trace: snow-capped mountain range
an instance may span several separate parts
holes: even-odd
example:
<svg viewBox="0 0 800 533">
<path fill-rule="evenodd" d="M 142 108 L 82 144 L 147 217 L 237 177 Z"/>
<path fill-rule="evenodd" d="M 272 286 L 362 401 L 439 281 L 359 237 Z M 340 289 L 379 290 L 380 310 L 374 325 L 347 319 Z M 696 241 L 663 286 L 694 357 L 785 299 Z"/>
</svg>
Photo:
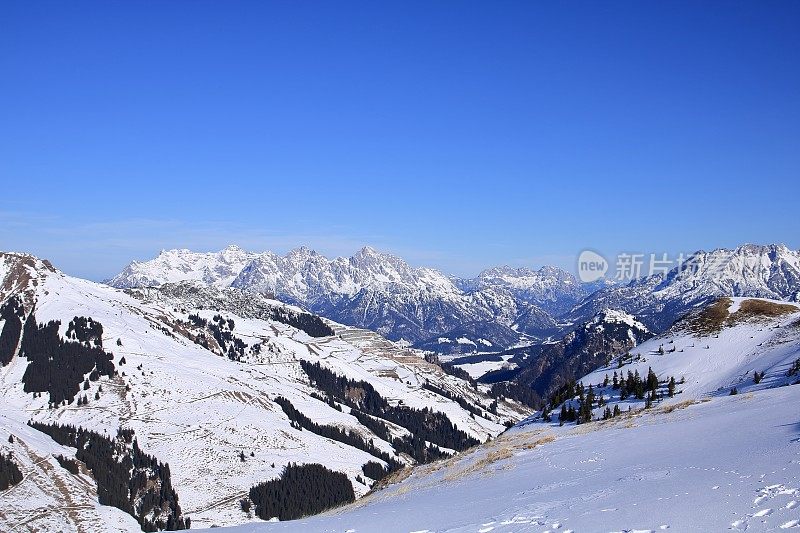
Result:
<svg viewBox="0 0 800 533">
<path fill-rule="evenodd" d="M 781 244 L 759 245 L 746 244 L 732 250 L 718 249 L 710 252 L 698 251 L 689 258 L 683 268 L 676 267 L 665 275 L 659 274 L 634 280 L 627 284 L 602 289 L 590 295 L 566 315 L 565 320 L 580 321 L 604 309 L 620 309 L 634 315 L 653 331 L 658 332 L 666 330 L 676 319 L 714 299 L 723 296 L 745 296 L 793 301 L 797 301 L 800 293 L 800 252 L 792 250 Z"/>
<path fill-rule="evenodd" d="M 575 276 L 557 268 L 546 266 L 538 270 L 506 267 L 491 268 L 470 279 L 455 278 L 431 268 L 414 268 L 400 258 L 365 247 L 352 256 L 330 259 L 303 246 L 282 256 L 270 252 L 249 253 L 233 245 L 219 252 L 198 253 L 187 250 L 168 250 L 151 261 L 134 262 L 107 283 L 120 288 L 154 286 L 182 280 L 193 280 L 219 287 L 233 286 L 244 291 L 265 294 L 302 307 L 336 321 L 376 331 L 390 339 L 444 353 L 499 351 L 518 344 L 530 344 L 551 337 L 556 338 L 608 308 L 632 313 L 653 332 L 663 331 L 682 315 L 718 296 L 755 296 L 797 301 L 800 288 L 800 253 L 777 243 L 763 246 L 747 244 L 732 250 L 697 251 L 680 269 L 631 281 L 623 286 L 606 282 L 588 284 L 579 282 Z"/>
<path fill-rule="evenodd" d="M 356 498 L 366 493 L 384 470 L 423 461 L 483 442 L 504 430 L 506 425 L 530 414 L 531 410 L 517 403 L 487 396 L 487 389 L 447 374 L 417 351 L 393 344 L 371 331 L 344 326 L 260 295 L 197 280 L 163 284 L 158 288 L 118 289 L 65 275 L 49 263 L 27 254 L 1 253 L 0 262 L 0 453 L 11 453 L 25 478 L 0 496 L 0 530 L 12 531 L 21 523 L 40 531 L 139 531 L 146 521 L 191 519 L 193 527 L 237 524 L 257 519 L 241 503 L 256 484 L 277 478 L 288 464 L 321 463 L 351 484 Z M 168 465 L 166 481 L 163 468 L 136 466 L 142 492 L 134 492 L 124 480 L 122 501 L 132 504 L 129 513 L 109 505 L 108 490 L 97 484 L 106 479 L 74 445 L 49 438 L 41 424 L 73 425 L 111 439 L 131 431 L 139 450 Z M 166 504 L 180 505 L 167 517 Z M 90 449 L 103 451 L 100 443 Z"/>
<path fill-rule="evenodd" d="M 351 257 L 330 259 L 303 246 L 282 256 L 270 252 L 251 254 L 231 245 L 219 253 L 197 253 L 186 250 L 164 251 L 152 261 L 132 263 L 107 283 L 118 288 L 155 286 L 180 280 L 195 280 L 220 287 L 229 285 L 247 291 L 270 295 L 282 301 L 298 305 L 336 321 L 374 330 L 393 340 L 403 340 L 415 345 L 428 344 L 434 339 L 466 337 L 474 343 L 483 338 L 488 348 L 503 348 L 526 337 L 541 338 L 557 330 L 552 313 L 568 309 L 588 294 L 588 290 L 572 275 L 553 267 L 545 267 L 539 270 L 500 268 L 487 270 L 475 279 L 458 280 L 431 268 L 414 268 L 398 257 L 365 247 Z M 454 350 L 462 345 L 453 343 Z"/>
</svg>

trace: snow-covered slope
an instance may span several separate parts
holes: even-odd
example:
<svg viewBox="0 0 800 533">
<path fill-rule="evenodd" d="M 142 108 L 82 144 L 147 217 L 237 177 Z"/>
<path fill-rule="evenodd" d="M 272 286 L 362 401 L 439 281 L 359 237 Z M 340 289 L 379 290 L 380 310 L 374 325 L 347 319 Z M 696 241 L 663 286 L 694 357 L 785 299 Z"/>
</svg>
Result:
<svg viewBox="0 0 800 533">
<path fill-rule="evenodd" d="M 643 405 L 645 400 L 632 397 L 618 403 L 619 392 L 611 386 L 598 387 L 608 374 L 612 382 L 615 371 L 621 376 L 630 372 L 638 373 L 644 380 L 650 368 L 659 379 L 658 394 L 666 397 L 665 384 L 673 376 L 677 383 L 674 397 L 659 398 L 656 403 L 670 404 L 676 401 L 694 400 L 712 395 L 728 395 L 734 387 L 740 393 L 789 384 L 800 378 L 787 375 L 792 363 L 800 357 L 800 305 L 773 300 L 737 297 L 722 298 L 678 322 L 666 332 L 643 343 L 619 358 L 585 376 L 583 380 L 586 386 L 593 383 L 596 394 L 604 394 L 610 408 L 619 403 L 622 410 Z M 755 371 L 763 375 L 756 384 Z M 600 415 L 602 410 L 595 407 L 595 415 Z"/>
<path fill-rule="evenodd" d="M 590 373 L 580 381 L 607 401 L 604 407 L 594 406 L 594 422 L 578 424 L 532 418 L 468 454 L 415 469 L 404 479 L 398 478 L 354 504 L 306 520 L 233 528 L 232 533 L 290 531 L 482 532 L 543 531 L 775 531 L 800 529 L 800 427 L 797 416 L 800 387 L 800 307 L 782 302 L 735 298 L 723 300 L 688 318 L 663 335 L 639 345 L 622 361 Z M 598 421 L 605 407 L 618 404 L 612 384 L 602 385 L 607 373 L 636 371 L 645 378 L 650 367 L 659 378 L 658 397 L 650 408 L 643 410 L 645 399 L 626 398 L 618 416 Z M 669 397 L 666 380 L 672 376 L 679 378 L 674 396 Z M 764 375 L 755 383 L 753 371 Z M 729 395 L 734 386 L 739 394 Z"/>
<path fill-rule="evenodd" d="M 113 533 L 121 531 L 140 531 L 139 525 L 133 517 L 113 507 L 100 505 L 98 501 L 96 483 L 86 471 L 75 476 L 61 467 L 55 457 L 60 455 L 68 457 L 74 455 L 74 450 L 57 444 L 48 436 L 27 426 L 15 413 L 9 413 L 8 407 L 4 402 L 0 420 L 0 451 L 4 455 L 10 453 L 24 475 L 23 481 L 0 493 L 0 531 L 41 531 L 46 532 L 69 531 L 93 531 Z M 13 442 L 8 442 L 11 435 Z"/>
<path fill-rule="evenodd" d="M 796 419 L 800 387 L 796 386 L 722 398 L 668 412 L 655 412 L 570 428 L 527 427 L 514 430 L 456 460 L 418 468 L 409 478 L 373 493 L 355 504 L 307 519 L 281 523 L 252 525 L 222 530 L 237 533 L 299 532 L 308 533 L 347 531 L 355 533 L 378 531 L 389 533 L 430 532 L 444 533 L 579 532 L 646 532 L 795 531 L 800 521 L 800 431 Z"/>
<path fill-rule="evenodd" d="M 576 307 L 566 317 L 573 321 L 581 321 L 603 309 L 610 308 L 624 310 L 635 315 L 654 331 L 659 332 L 666 330 L 680 316 L 720 296 L 742 296 L 797 301 L 800 288 L 800 251 L 792 250 L 781 244 L 772 244 L 763 246 L 747 244 L 732 250 L 720 249 L 709 252 L 699 251 L 689 258 L 682 268 L 677 267 L 665 275 L 660 274 L 635 280 L 626 285 L 614 286 L 597 291 Z"/>
<path fill-rule="evenodd" d="M 9 446 L 27 478 L 0 499 L 0 529 L 9 530 L 24 513 L 33 529 L 74 531 L 103 513 L 113 515 L 114 529 L 139 529 L 130 516 L 92 504 L 90 479 L 72 479 L 53 462 L 53 450 L 72 456 L 42 434 L 26 426 L 26 421 L 67 423 L 112 436 L 121 427 L 132 429 L 142 450 L 169 465 L 184 516 L 191 517 L 193 527 L 242 523 L 255 518 L 241 510 L 239 502 L 253 485 L 278 476 L 286 464 L 316 462 L 347 475 L 357 496 L 365 494 L 372 482 L 361 469 L 366 462 L 387 463 L 375 454 L 295 426 L 275 400 L 280 395 L 317 424 L 332 426 L 359 436 L 401 463 L 413 463 L 413 459 L 360 423 L 348 406 L 315 387 L 300 362 L 316 363 L 338 375 L 367 383 L 391 405 L 442 414 L 469 438 L 482 442 L 503 430 L 506 420 L 518 420 L 531 412 L 515 403 L 499 402 L 496 415 L 487 411 L 493 399 L 426 361 L 419 352 L 402 348 L 371 332 L 323 321 L 275 301 L 229 288 L 223 290 L 196 283 L 168 284 L 159 289 L 121 290 L 67 276 L 34 257 L 15 254 L 1 254 L 3 303 L 8 304 L 14 295 L 25 295 L 22 322 L 38 323 L 59 320 L 58 335 L 62 342 L 80 343 L 67 327 L 79 317 L 90 317 L 102 326 L 102 336 L 82 342 L 86 348 L 100 347 L 111 354 L 116 373 L 109 377 L 81 375 L 76 399 L 88 399 L 83 406 L 74 401 L 51 403 L 51 394 L 26 392 L 23 378 L 32 366 L 16 341 L 10 345 L 8 362 L 0 368 L 0 396 L 4 405 L 0 425 L 4 450 L 8 432 L 14 434 L 17 443 Z M 409 430 L 387 420 L 393 439 L 411 434 Z M 56 371 L 49 379 L 50 386 L 61 388 L 67 377 Z M 12 317 L 0 322 L 0 335 L 11 332 Z M 311 336 L 326 323 L 334 335 Z M 61 509 L 65 502 L 75 502 L 77 515 Z M 21 344 L 30 332 L 26 325 Z M 52 466 L 56 472 L 47 482 Z"/>
</svg>

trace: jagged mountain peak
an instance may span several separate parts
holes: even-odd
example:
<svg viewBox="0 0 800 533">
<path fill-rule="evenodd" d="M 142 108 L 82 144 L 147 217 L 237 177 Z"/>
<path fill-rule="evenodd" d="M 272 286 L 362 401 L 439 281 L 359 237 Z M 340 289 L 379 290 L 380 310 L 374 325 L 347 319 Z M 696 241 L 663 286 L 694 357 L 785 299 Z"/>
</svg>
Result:
<svg viewBox="0 0 800 533">
<path fill-rule="evenodd" d="M 465 290 L 479 290 L 489 287 L 501 287 L 510 291 L 516 299 L 526 304 L 535 304 L 555 316 L 565 313 L 594 290 L 591 286 L 582 283 L 573 275 L 555 266 L 544 266 L 536 270 L 525 267 L 500 266 L 487 269 L 483 271 L 475 278 L 458 282 Z"/>
<path fill-rule="evenodd" d="M 221 286 L 228 286 L 243 268 L 256 257 L 256 254 L 250 253 L 235 245 L 231 245 L 222 250 L 214 252 L 196 252 L 186 249 L 175 249 L 163 250 L 153 259 L 145 261 L 133 261 L 118 274 L 105 282 L 113 287 L 122 288 L 158 286 L 164 283 L 186 280 L 198 280 L 210 284 Z"/>
</svg>

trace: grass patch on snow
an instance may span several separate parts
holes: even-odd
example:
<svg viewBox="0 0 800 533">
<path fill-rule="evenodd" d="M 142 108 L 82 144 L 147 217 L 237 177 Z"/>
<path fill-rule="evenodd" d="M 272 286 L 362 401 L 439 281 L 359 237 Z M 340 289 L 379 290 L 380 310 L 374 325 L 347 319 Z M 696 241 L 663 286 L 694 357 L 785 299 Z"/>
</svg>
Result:
<svg viewBox="0 0 800 533">
<path fill-rule="evenodd" d="M 753 318 L 774 318 L 798 312 L 798 307 L 790 304 L 784 304 L 761 300 L 749 299 L 741 302 L 739 309 L 729 317 L 729 323 L 733 324 Z"/>
<path fill-rule="evenodd" d="M 688 319 L 688 328 L 694 333 L 702 336 L 718 333 L 722 328 L 729 316 L 729 308 L 733 302 L 730 298 L 724 297 L 709 305 L 697 314 Z"/>
</svg>

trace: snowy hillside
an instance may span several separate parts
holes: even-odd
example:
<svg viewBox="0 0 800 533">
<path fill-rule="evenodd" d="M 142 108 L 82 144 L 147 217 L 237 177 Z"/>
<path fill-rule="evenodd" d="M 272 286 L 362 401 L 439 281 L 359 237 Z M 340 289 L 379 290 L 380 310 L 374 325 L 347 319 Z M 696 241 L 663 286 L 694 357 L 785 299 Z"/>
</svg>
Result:
<svg viewBox="0 0 800 533">
<path fill-rule="evenodd" d="M 697 399 L 711 395 L 728 395 L 790 384 L 800 378 L 790 371 L 794 362 L 800 358 L 800 305 L 773 300 L 736 297 L 722 298 L 678 322 L 666 332 L 645 342 L 581 379 L 585 387 L 592 385 L 595 397 L 603 396 L 605 408 L 612 409 L 618 405 L 622 411 L 643 406 L 647 403 L 658 404 Z M 632 374 L 641 378 L 643 387 L 636 391 L 628 376 Z M 595 404 L 592 411 L 595 418 L 600 417 L 605 409 Z M 646 382 L 651 370 L 658 381 L 650 388 Z M 673 377 L 673 392 L 670 397 L 670 381 Z M 623 379 L 629 380 L 627 386 L 620 384 Z"/>
<path fill-rule="evenodd" d="M 797 424 L 796 406 L 800 398 L 800 386 L 757 391 L 753 394 L 719 398 L 667 412 L 652 411 L 632 417 L 567 428 L 528 427 L 516 429 L 458 459 L 418 468 L 409 478 L 369 495 L 355 504 L 304 520 L 252 525 L 222 530 L 237 533 L 299 532 L 403 533 L 416 532 L 474 533 L 615 531 L 640 532 L 795 531 L 800 523 L 800 429 Z"/>
<path fill-rule="evenodd" d="M 26 477 L 3 494 L 0 503 L 0 529 L 8 530 L 24 517 L 32 528 L 76 530 L 84 523 L 103 521 L 110 529 L 139 530 L 139 525 L 130 515 L 96 504 L 91 478 L 84 474 L 72 477 L 54 460 L 54 452 L 74 461 L 75 447 L 61 446 L 26 423 L 75 425 L 112 440 L 120 427 L 131 431 L 142 452 L 170 466 L 166 476 L 156 468 L 145 471 L 175 488 L 179 515 L 190 518 L 193 527 L 235 524 L 255 520 L 255 505 L 246 512 L 242 503 L 256 484 L 279 477 L 285 465 L 316 462 L 344 475 L 355 496 L 362 496 L 387 469 L 422 461 L 485 441 L 504 429 L 504 423 L 526 417 L 531 411 L 518 405 L 495 400 L 423 359 L 420 353 L 400 347 L 371 332 L 331 323 L 264 297 L 192 283 L 169 284 L 159 289 L 121 290 L 67 276 L 32 256 L 1 254 L 2 321 L 0 325 L 0 393 L 4 407 L 0 417 L 0 449 L 10 451 Z M 324 380 L 330 376 L 340 380 L 341 392 Z M 61 511 L 65 501 L 74 504 L 74 513 Z M 130 441 L 118 440 L 115 445 L 131 451 Z"/>
<path fill-rule="evenodd" d="M 800 251 L 792 250 L 780 244 L 762 246 L 747 244 L 733 250 L 719 249 L 709 252 L 700 251 L 689 257 L 682 268 L 675 268 L 665 275 L 660 274 L 635 280 L 626 285 L 614 286 L 597 291 L 572 310 L 566 318 L 573 321 L 581 321 L 601 310 L 609 308 L 624 310 L 635 315 L 654 331 L 659 332 L 666 330 L 677 319 L 686 313 L 718 297 L 725 296 L 742 296 L 797 301 L 800 288 Z"/>
<path fill-rule="evenodd" d="M 796 413 L 800 395 L 800 307 L 781 302 L 738 298 L 724 299 L 681 322 L 665 334 L 639 345 L 620 361 L 593 372 L 579 381 L 587 388 L 591 384 L 597 401 L 602 393 L 605 405 L 593 404 L 593 422 L 559 424 L 556 410 L 550 423 L 533 417 L 471 453 L 415 469 L 407 478 L 396 477 L 381 490 L 374 491 L 358 502 L 306 520 L 232 528 L 231 533 L 284 531 L 491 532 L 532 531 L 776 531 L 800 529 L 800 427 Z M 636 386 L 625 400 L 619 401 L 619 388 L 612 387 L 613 373 L 636 372 L 645 379 L 651 367 L 657 378 L 656 397 L 646 410 L 646 398 L 636 398 Z M 601 421 L 605 407 L 623 406 L 618 415 Z M 678 378 L 673 396 L 669 396 L 669 377 Z M 602 385 L 609 374 L 609 386 Z M 577 396 L 566 403 L 577 403 Z"/>
<path fill-rule="evenodd" d="M 475 280 L 462 280 L 449 277 L 434 269 L 412 267 L 400 258 L 366 246 L 351 257 L 330 259 L 303 246 L 282 256 L 273 253 L 247 254 L 234 247 L 218 253 L 199 254 L 183 250 L 166 251 L 151 261 L 133 263 L 108 282 L 113 286 L 123 288 L 150 286 L 183 280 L 197 280 L 217 286 L 231 285 L 246 291 L 274 296 L 283 301 L 299 305 L 338 322 L 374 330 L 393 340 L 403 340 L 422 347 L 438 346 L 442 351 L 464 351 L 468 346 L 453 341 L 463 336 L 474 344 L 483 338 L 499 348 L 506 348 L 529 336 L 544 337 L 556 331 L 556 324 L 550 313 L 568 310 L 590 291 L 573 276 L 552 266 L 536 271 L 504 267 L 485 271 Z M 451 342 L 436 343 L 441 337 Z M 239 267 L 238 275 L 231 275 Z"/>
</svg>

